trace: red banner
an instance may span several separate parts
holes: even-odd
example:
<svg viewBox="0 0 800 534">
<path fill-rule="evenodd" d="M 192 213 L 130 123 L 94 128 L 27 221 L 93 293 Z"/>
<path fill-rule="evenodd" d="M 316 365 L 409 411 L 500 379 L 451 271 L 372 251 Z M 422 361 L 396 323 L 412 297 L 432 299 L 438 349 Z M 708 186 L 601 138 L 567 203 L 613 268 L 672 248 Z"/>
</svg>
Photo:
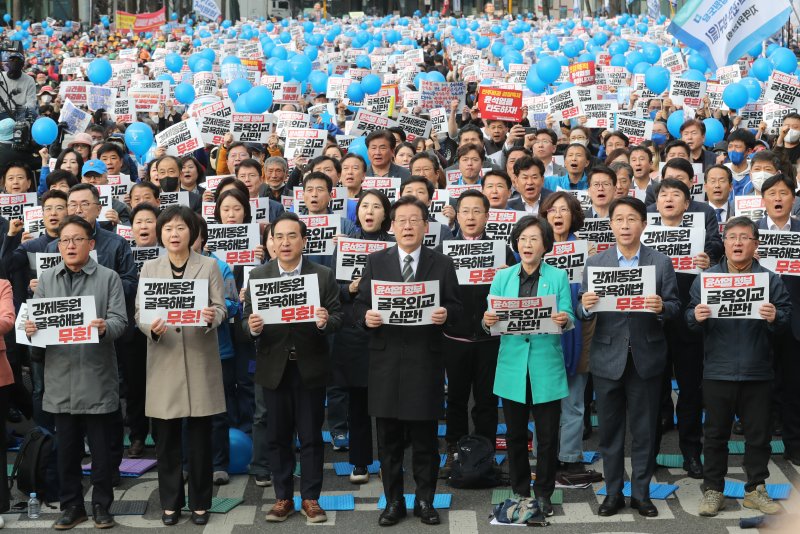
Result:
<svg viewBox="0 0 800 534">
<path fill-rule="evenodd" d="M 478 105 L 482 121 L 491 120 L 498 120 L 514 122 L 520 122 L 522 119 L 522 91 L 487 87 L 482 87 L 479 92 Z"/>
<path fill-rule="evenodd" d="M 595 84 L 596 74 L 595 61 L 589 61 L 587 62 L 583 62 L 575 63 L 569 66 L 570 81 L 579 86 L 587 86 Z"/>
<path fill-rule="evenodd" d="M 123 31 L 130 30 L 137 34 L 143 32 L 151 32 L 157 30 L 166 24 L 166 19 L 165 8 L 162 8 L 155 12 L 134 14 L 121 11 L 117 11 L 116 22 L 117 29 Z"/>
</svg>

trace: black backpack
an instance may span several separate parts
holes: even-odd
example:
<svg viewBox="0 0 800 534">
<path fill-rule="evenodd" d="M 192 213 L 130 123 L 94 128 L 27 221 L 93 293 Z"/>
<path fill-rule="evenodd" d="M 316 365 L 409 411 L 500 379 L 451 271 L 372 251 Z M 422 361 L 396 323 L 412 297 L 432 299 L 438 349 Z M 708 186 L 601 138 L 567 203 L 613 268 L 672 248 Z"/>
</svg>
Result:
<svg viewBox="0 0 800 534">
<path fill-rule="evenodd" d="M 19 491 L 28 496 L 31 492 L 41 496 L 45 494 L 48 488 L 47 479 L 47 468 L 55 452 L 55 441 L 52 435 L 38 427 L 34 427 L 27 432 L 18 452 L 9 479 L 9 490 L 13 487 L 15 481 Z"/>
<path fill-rule="evenodd" d="M 466 435 L 459 440 L 457 446 L 457 457 L 453 462 L 449 482 L 452 487 L 463 489 L 474 489 L 494 487 L 502 483 L 495 465 L 495 453 L 493 445 L 487 438 L 477 435 Z"/>
</svg>

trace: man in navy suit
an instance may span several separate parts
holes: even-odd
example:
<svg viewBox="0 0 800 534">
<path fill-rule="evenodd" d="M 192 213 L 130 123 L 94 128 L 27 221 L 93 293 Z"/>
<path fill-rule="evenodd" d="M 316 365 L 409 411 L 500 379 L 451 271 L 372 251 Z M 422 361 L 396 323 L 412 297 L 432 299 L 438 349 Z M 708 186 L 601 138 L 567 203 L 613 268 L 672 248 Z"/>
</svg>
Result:
<svg viewBox="0 0 800 534">
<path fill-rule="evenodd" d="M 508 209 L 520 211 L 524 211 L 530 214 L 539 215 L 539 207 L 543 199 L 553 191 L 544 188 L 544 182 L 545 166 L 542 161 L 534 157 L 525 156 L 514 162 L 514 185 L 520 196 L 512 199 L 508 201 Z"/>
</svg>

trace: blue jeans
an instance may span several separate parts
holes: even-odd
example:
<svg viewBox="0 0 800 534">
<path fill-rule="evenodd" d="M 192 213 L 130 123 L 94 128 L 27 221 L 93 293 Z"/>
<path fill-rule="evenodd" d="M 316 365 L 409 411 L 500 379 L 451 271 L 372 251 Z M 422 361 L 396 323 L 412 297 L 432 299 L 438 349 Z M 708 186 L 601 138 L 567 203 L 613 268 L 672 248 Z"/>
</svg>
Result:
<svg viewBox="0 0 800 534">
<path fill-rule="evenodd" d="M 585 373 L 576 373 L 574 376 L 567 376 L 569 395 L 561 400 L 560 436 L 559 461 L 574 463 L 583 461 L 582 441 L 583 437 L 584 399 L 584 392 L 589 375 Z"/>
<path fill-rule="evenodd" d="M 252 475 L 264 475 L 271 474 L 267 453 L 267 409 L 264 394 L 264 388 L 256 383 L 254 392 L 255 404 L 252 427 L 253 455 L 248 468 L 248 473 Z"/>
<path fill-rule="evenodd" d="M 347 435 L 349 426 L 348 421 L 348 415 L 349 397 L 347 388 L 340 386 L 327 386 L 327 420 L 329 429 L 332 437 L 340 434 Z"/>
</svg>

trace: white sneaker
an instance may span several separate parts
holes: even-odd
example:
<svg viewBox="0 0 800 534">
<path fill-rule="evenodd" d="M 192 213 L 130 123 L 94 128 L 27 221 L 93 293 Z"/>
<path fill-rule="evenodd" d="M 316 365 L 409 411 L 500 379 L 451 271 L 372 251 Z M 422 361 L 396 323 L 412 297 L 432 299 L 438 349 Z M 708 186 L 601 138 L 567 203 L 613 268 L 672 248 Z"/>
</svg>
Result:
<svg viewBox="0 0 800 534">
<path fill-rule="evenodd" d="M 0 529 L 4 528 L 5 524 L 4 522 L 4 518 L 0 515 Z"/>
</svg>

